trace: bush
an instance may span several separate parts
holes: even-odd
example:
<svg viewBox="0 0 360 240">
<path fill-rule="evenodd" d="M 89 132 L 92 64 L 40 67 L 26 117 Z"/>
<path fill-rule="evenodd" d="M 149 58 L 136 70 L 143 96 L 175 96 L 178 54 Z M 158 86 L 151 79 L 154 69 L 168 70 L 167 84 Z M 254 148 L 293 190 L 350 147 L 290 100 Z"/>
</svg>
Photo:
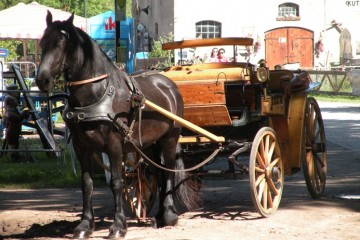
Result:
<svg viewBox="0 0 360 240">
<path fill-rule="evenodd" d="M 159 40 L 153 40 L 151 52 L 150 51 L 148 57 L 151 58 L 164 58 L 166 59 L 164 63 L 163 64 L 167 67 L 171 66 L 173 65 L 172 60 L 174 56 L 174 55 L 173 51 L 171 51 L 165 50 L 167 51 L 162 50 L 162 44 L 164 43 L 173 41 L 174 37 L 173 34 L 170 33 L 169 35 L 164 37 L 160 37 Z"/>
</svg>

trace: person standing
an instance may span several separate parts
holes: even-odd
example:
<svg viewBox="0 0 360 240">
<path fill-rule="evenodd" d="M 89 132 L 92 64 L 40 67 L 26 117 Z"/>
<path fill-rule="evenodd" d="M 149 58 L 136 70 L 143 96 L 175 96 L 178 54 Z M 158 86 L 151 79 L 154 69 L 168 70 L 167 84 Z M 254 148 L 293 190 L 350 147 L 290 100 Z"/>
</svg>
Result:
<svg viewBox="0 0 360 240">
<path fill-rule="evenodd" d="M 9 150 L 14 150 L 18 149 L 19 145 L 19 138 L 21 133 L 22 123 L 23 120 L 29 117 L 29 113 L 27 108 L 20 112 L 18 109 L 19 101 L 19 97 L 17 92 L 11 92 L 5 97 L 4 102 L 5 112 L 4 117 L 6 121 L 6 128 L 5 139 Z M 15 162 L 19 161 L 19 153 L 16 151 L 10 153 L 11 160 Z M 14 84 L 7 87 L 8 90 L 18 90 L 17 85 Z"/>
</svg>

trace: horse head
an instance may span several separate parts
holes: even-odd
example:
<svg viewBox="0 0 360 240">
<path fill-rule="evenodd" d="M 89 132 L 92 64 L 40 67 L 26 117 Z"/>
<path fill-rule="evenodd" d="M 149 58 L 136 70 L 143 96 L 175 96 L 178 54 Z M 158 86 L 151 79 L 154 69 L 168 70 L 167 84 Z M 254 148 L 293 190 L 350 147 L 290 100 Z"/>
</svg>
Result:
<svg viewBox="0 0 360 240">
<path fill-rule="evenodd" d="M 73 55 L 72 52 L 74 48 L 74 43 L 69 40 L 71 35 L 75 33 L 75 28 L 73 24 L 74 14 L 71 15 L 67 20 L 63 21 L 53 21 L 51 12 L 48 11 L 46 19 L 47 27 L 44 32 L 44 34 L 40 42 L 40 45 L 42 52 L 41 62 L 39 67 L 38 74 L 36 79 L 36 83 L 40 90 L 46 92 L 51 92 L 55 84 L 55 80 L 64 73 L 68 74 L 71 67 L 68 63 L 71 59 Z"/>
</svg>

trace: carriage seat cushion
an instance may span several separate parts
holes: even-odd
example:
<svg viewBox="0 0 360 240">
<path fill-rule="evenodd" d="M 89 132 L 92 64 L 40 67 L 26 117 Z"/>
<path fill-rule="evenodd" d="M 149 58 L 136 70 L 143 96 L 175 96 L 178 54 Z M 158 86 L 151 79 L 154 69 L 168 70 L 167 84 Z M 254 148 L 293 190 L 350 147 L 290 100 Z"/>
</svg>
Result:
<svg viewBox="0 0 360 240">
<path fill-rule="evenodd" d="M 177 70 L 169 70 L 165 72 L 161 73 L 174 81 L 198 81 L 207 80 L 205 81 L 213 80 L 221 82 L 236 81 L 244 81 L 247 74 L 247 69 L 240 67 L 228 67 L 230 68 L 208 69 L 189 69 L 185 68 L 179 71 Z"/>
<path fill-rule="evenodd" d="M 269 76 L 268 85 L 269 89 L 273 92 L 281 92 L 285 91 L 285 88 L 290 81 L 291 80 L 294 78 L 294 75 L 292 71 L 288 70 L 272 70 L 269 72 Z"/>
</svg>

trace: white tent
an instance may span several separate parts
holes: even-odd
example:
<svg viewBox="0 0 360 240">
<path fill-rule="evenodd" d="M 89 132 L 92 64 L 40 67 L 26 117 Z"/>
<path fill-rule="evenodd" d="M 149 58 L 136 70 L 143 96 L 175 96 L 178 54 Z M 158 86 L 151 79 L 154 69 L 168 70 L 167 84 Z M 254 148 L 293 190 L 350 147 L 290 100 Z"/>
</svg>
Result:
<svg viewBox="0 0 360 240">
<path fill-rule="evenodd" d="M 15 39 L 23 41 L 23 52 L 25 62 L 27 57 L 26 41 L 31 40 L 35 40 L 35 62 L 39 61 L 38 60 L 38 40 L 41 38 L 46 27 L 46 17 L 48 9 L 52 13 L 54 22 L 56 20 L 64 20 L 68 19 L 71 15 L 71 13 L 48 7 L 40 4 L 36 2 L 33 2 L 28 4 L 20 3 L 12 7 L 0 11 L 0 40 L 8 40 Z M 74 15 L 74 25 L 86 31 L 86 19 L 82 17 Z"/>
<path fill-rule="evenodd" d="M 53 20 L 65 20 L 69 18 L 71 14 L 67 12 L 41 5 L 36 2 L 33 2 L 28 4 L 20 3 L 14 6 L 4 10 L 0 11 L 0 39 L 40 39 L 46 27 L 46 21 L 47 9 L 51 12 L 53 16 Z M 86 19 L 82 17 L 76 16 L 74 18 L 74 25 L 81 28 L 85 30 L 86 28 Z"/>
</svg>

